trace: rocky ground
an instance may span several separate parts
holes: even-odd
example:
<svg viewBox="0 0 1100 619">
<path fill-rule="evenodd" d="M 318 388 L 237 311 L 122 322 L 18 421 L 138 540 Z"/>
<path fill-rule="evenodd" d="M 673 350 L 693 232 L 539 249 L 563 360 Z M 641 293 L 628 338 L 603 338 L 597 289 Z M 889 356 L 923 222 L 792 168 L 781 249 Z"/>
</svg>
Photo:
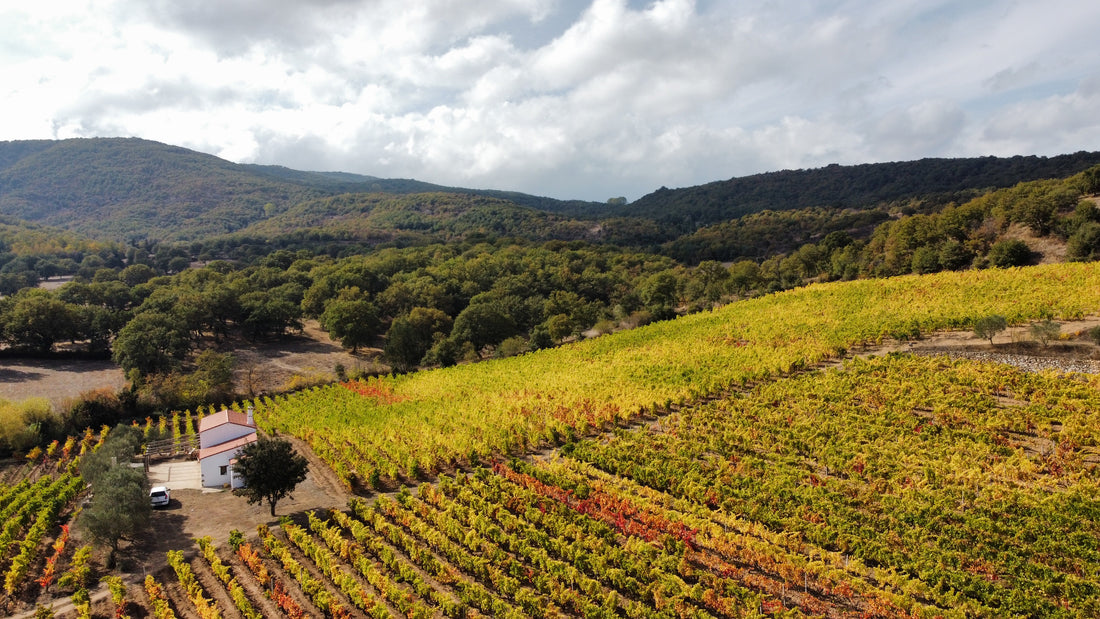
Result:
<svg viewBox="0 0 1100 619">
<path fill-rule="evenodd" d="M 939 353 L 924 352 L 920 354 L 945 354 L 953 358 L 965 358 L 973 360 L 1005 364 L 1014 366 L 1026 371 L 1037 372 L 1052 370 L 1064 373 L 1075 373 L 1100 374 L 1100 361 L 1089 359 L 1078 359 L 1058 357 L 1046 357 L 990 351 L 960 351 L 946 350 Z"/>
</svg>

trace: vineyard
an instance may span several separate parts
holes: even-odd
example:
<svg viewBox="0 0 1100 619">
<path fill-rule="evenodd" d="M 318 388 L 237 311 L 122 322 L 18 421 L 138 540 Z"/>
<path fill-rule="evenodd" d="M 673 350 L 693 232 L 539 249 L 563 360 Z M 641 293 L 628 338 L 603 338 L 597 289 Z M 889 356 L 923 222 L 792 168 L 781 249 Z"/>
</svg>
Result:
<svg viewBox="0 0 1100 619">
<path fill-rule="evenodd" d="M 263 430 L 302 437 L 351 489 L 394 489 L 397 483 L 415 483 L 431 472 L 472 465 L 498 454 L 524 453 L 541 445 L 556 445 L 590 431 L 652 415 L 655 411 L 789 373 L 888 337 L 909 338 L 938 329 L 967 328 L 977 318 L 996 312 L 1014 323 L 1042 317 L 1076 318 L 1100 308 L 1100 268 L 1094 263 L 1005 270 L 972 271 L 819 285 L 732 304 L 714 312 L 694 315 L 558 349 L 541 351 L 516 358 L 351 384 L 318 387 L 308 392 L 254 402 L 257 422 Z"/>
<path fill-rule="evenodd" d="M 838 368 L 812 369 L 813 364 L 889 337 L 912 337 L 940 328 L 964 327 L 977 317 L 997 312 L 1017 323 L 1036 318 L 1076 318 L 1100 309 L 1100 268 L 1092 264 L 962 273 L 819 286 L 735 304 L 720 310 L 520 358 L 397 377 L 331 385 L 284 397 L 249 402 L 263 428 L 305 439 L 349 486 L 364 492 L 343 511 L 313 510 L 168 553 L 168 568 L 138 579 L 105 578 L 102 597 L 91 603 L 84 588 L 49 583 L 54 574 L 80 572 L 88 554 L 73 550 L 61 518 L 44 525 L 56 543 L 37 542 L 26 568 L 17 568 L 15 542 L 3 554 L 19 600 L 52 588 L 76 605 L 57 616 L 214 618 L 297 617 L 940 617 L 1009 616 L 1077 617 L 1100 616 L 1100 376 L 1027 373 L 1005 365 L 906 355 L 846 359 Z M 0 510 L 35 484 L 61 494 L 73 479 L 60 455 L 103 438 L 89 433 L 83 440 L 38 456 L 55 473 L 0 489 Z M 190 437 L 203 413 L 184 412 L 145 421 L 146 437 Z"/>
<path fill-rule="evenodd" d="M 893 354 L 751 386 L 710 402 L 685 407 L 649 427 L 614 431 L 568 443 L 559 456 L 497 462 L 369 501 L 354 499 L 348 511 L 310 512 L 218 545 L 198 539 L 198 553 L 170 553 L 171 570 L 132 590 L 122 610 L 144 606 L 156 617 L 705 617 L 803 615 L 835 617 L 1095 616 L 1100 592 L 1100 502 L 1097 498 L 1100 420 L 1100 379 L 1024 373 L 1008 366 Z"/>
<path fill-rule="evenodd" d="M 99 446 L 106 435 L 105 427 L 98 435 L 89 429 L 83 437 L 69 437 L 65 442 L 53 441 L 46 449 L 36 448 L 27 455 L 26 464 L 6 470 L 0 486 L 0 571 L 2 575 L 3 593 L 0 597 L 0 607 L 11 609 L 15 605 L 16 599 L 38 591 L 48 591 L 51 587 L 80 590 L 85 587 L 87 559 L 91 552 L 90 545 L 73 550 L 70 542 L 70 521 L 76 508 L 76 500 L 85 488 L 84 483 L 76 471 L 80 457 Z"/>
</svg>

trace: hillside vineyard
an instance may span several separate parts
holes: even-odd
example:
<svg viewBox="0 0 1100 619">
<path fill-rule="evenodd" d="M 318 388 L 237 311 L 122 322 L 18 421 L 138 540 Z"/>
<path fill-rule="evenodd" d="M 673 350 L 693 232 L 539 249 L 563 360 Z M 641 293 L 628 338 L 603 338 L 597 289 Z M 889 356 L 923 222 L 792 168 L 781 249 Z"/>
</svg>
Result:
<svg viewBox="0 0 1100 619">
<path fill-rule="evenodd" d="M 303 393 L 255 401 L 256 421 L 265 431 L 298 435 L 352 487 L 368 487 L 382 481 L 418 479 L 420 475 L 458 464 L 472 464 L 497 454 L 522 453 L 541 444 L 556 444 L 592 430 L 668 410 L 671 405 L 693 401 L 748 384 L 776 378 L 887 337 L 907 338 L 938 329 L 967 327 L 977 317 L 1000 313 L 1013 323 L 1044 315 L 1069 318 L 1089 313 L 1100 306 L 1100 270 L 1092 263 L 1046 267 L 980 271 L 819 285 L 732 304 L 713 312 L 706 312 L 554 350 L 539 351 L 516 358 L 367 381 L 355 390 L 336 384 Z"/>
<path fill-rule="evenodd" d="M 0 489 L 5 536 L 29 531 L 20 549 L 3 554 L 9 600 L 71 594 L 78 616 L 146 614 L 155 617 L 730 617 L 799 616 L 850 617 L 1095 616 L 1099 606 L 1100 378 L 1094 376 L 1027 373 L 1001 365 L 899 354 L 861 359 L 847 353 L 888 338 L 913 338 L 937 329 L 964 328 L 995 312 L 1013 323 L 1082 318 L 1100 310 L 1100 264 L 1079 263 L 815 285 L 560 348 L 489 362 L 332 385 L 234 405 L 253 408 L 262 430 L 301 437 L 356 495 L 345 510 L 307 510 L 249 531 L 229 532 L 168 553 L 168 566 L 137 585 L 108 579 L 109 598 L 89 601 L 88 551 L 29 532 L 57 529 L 76 508 L 75 451 L 95 450 L 109 430 L 50 446 Z M 147 420 L 146 433 L 193 434 L 200 412 Z M 819 361 L 841 358 L 840 367 L 815 369 Z M 46 500 L 45 524 L 29 524 Z"/>
</svg>

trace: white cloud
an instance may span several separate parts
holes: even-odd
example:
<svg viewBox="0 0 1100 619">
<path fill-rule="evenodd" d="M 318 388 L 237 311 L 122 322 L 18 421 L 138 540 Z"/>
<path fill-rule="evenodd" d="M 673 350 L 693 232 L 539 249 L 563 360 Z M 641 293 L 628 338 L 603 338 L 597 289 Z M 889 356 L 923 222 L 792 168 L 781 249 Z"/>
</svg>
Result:
<svg viewBox="0 0 1100 619">
<path fill-rule="evenodd" d="M 976 139 L 982 147 L 995 154 L 1012 154 L 1014 149 L 1028 148 L 1040 154 L 1057 154 L 1077 150 L 1065 145 L 1080 144 L 1079 149 L 1095 149 L 1100 142 L 1100 117 L 1095 112 L 1100 109 L 1100 73 L 1081 81 L 1076 91 L 1070 93 L 1017 103 L 996 111 L 981 126 Z"/>
<path fill-rule="evenodd" d="M 680 186 L 779 168 L 940 156 L 1042 154 L 1100 149 L 1098 77 L 1100 5 L 1061 0 L 1006 3 L 951 0 L 903 0 L 887 3 L 841 0 L 830 3 L 582 0 L 374 0 L 175 2 L 168 0 L 78 0 L 0 7 L 1 139 L 112 135 L 134 135 L 187 146 L 236 160 L 353 172 L 602 200 L 615 194 L 636 197 L 660 185 Z"/>
</svg>

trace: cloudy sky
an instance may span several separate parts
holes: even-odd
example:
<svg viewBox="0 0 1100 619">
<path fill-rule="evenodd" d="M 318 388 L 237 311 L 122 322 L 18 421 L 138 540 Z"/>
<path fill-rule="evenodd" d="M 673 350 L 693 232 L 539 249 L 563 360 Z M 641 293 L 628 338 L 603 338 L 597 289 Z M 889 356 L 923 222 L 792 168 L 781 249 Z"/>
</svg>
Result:
<svg viewBox="0 0 1100 619">
<path fill-rule="evenodd" d="M 310 170 L 332 170 L 600 201 L 620 194 L 632 200 L 663 185 L 677 187 L 771 170 L 946 156 L 1057 154 L 1100 148 L 1100 2 L 1085 0 L 798 0 L 78 0 L 52 1 L 0 0 L 0 140 L 130 135 L 180 145 L 239 162 L 269 163 Z"/>
</svg>

